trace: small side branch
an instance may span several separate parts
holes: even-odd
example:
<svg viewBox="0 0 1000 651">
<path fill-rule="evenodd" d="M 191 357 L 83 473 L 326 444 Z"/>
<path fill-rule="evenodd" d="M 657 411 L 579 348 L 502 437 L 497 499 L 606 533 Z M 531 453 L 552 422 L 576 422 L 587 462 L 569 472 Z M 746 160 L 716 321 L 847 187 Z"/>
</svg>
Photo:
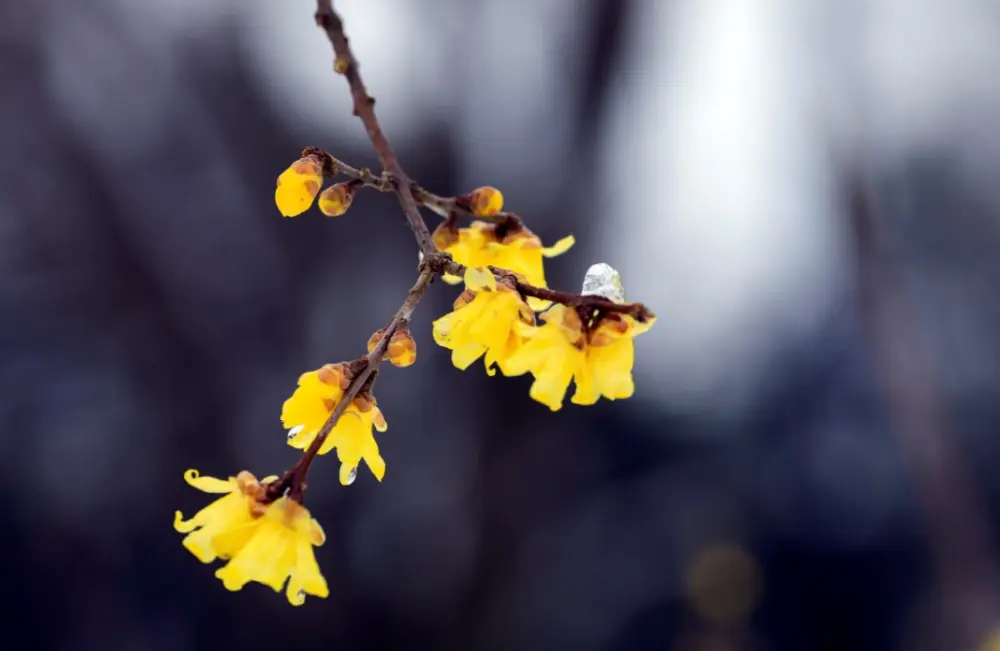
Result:
<svg viewBox="0 0 1000 651">
<path fill-rule="evenodd" d="M 386 136 L 374 111 L 375 99 L 369 95 L 359 72 L 359 66 L 350 47 L 341 18 L 335 11 L 331 0 L 317 0 L 316 22 L 325 32 L 335 52 L 334 70 L 347 78 L 353 100 L 355 114 L 361 119 L 403 210 L 420 250 L 426 256 L 436 252 L 430 233 L 420 214 L 413 196 L 414 185 L 402 168 Z"/>
<path fill-rule="evenodd" d="M 267 499 L 273 501 L 288 491 L 291 497 L 297 501 L 301 502 L 308 471 L 323 445 L 341 417 L 351 403 L 376 374 L 388 347 L 393 334 L 404 324 L 408 323 L 413 313 L 436 274 L 440 263 L 439 258 L 435 257 L 427 260 L 421 267 L 420 274 L 401 305 L 373 349 L 364 360 L 364 366 L 352 379 L 350 384 L 318 432 L 315 438 L 295 466 L 267 487 Z"/>
</svg>

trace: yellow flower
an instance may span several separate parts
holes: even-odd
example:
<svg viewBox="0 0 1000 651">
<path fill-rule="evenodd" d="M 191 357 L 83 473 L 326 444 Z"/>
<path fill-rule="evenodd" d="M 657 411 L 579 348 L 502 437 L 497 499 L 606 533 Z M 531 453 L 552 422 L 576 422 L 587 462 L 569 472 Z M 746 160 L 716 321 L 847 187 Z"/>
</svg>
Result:
<svg viewBox="0 0 1000 651">
<path fill-rule="evenodd" d="M 329 364 L 320 369 L 303 374 L 299 380 L 299 386 L 290 398 L 284 403 L 281 416 L 283 424 L 289 431 L 288 443 L 292 447 L 305 450 L 309 447 L 347 389 L 350 382 L 344 365 Z M 362 458 L 379 481 L 384 477 L 385 465 L 372 432 L 373 427 L 381 432 L 387 430 L 387 424 L 373 397 L 369 400 L 358 397 L 348 406 L 320 448 L 318 454 L 326 454 L 336 447 L 341 462 L 356 467 Z"/>
<path fill-rule="evenodd" d="M 506 361 L 509 374 L 533 373 L 535 379 L 530 390 L 530 396 L 555 411 L 560 409 L 571 380 L 575 382 L 576 389 L 571 400 L 574 404 L 592 405 L 602 396 L 611 400 L 627 398 L 634 393 L 634 385 L 631 373 L 634 362 L 634 337 L 649 329 L 655 321 L 654 316 L 642 322 L 628 315 L 613 313 L 601 315 L 595 323 L 585 325 L 576 310 L 562 305 L 556 305 L 541 315 L 546 324 L 535 328 L 522 328 L 524 334 L 529 340 Z"/>
<path fill-rule="evenodd" d="M 255 498 L 261 485 L 251 473 L 243 471 L 227 480 L 199 476 L 198 470 L 190 469 L 185 472 L 185 480 L 192 486 L 204 492 L 224 495 L 188 520 L 184 520 L 181 511 L 175 511 L 174 529 L 179 532 L 188 534 L 183 540 L 183 546 L 205 564 L 219 558 L 229 558 L 245 544 L 251 532 L 247 527 L 255 523 L 257 517 L 263 513 L 263 508 Z M 265 483 L 276 478 L 266 478 Z"/>
<path fill-rule="evenodd" d="M 524 226 L 508 229 L 503 229 L 494 224 L 474 220 L 468 228 L 448 229 L 444 224 L 435 231 L 434 240 L 439 249 L 450 253 L 455 261 L 468 267 L 496 266 L 523 276 L 526 282 L 538 287 L 546 287 L 543 258 L 551 258 L 566 252 L 576 242 L 571 234 L 563 238 L 550 247 L 543 247 L 540 238 Z M 532 309 L 539 310 L 548 306 L 548 302 L 531 297 L 527 302 Z M 451 284 L 457 284 L 461 279 L 446 274 L 443 279 Z"/>
<path fill-rule="evenodd" d="M 494 363 L 507 375 L 506 360 L 522 345 L 522 338 L 517 327 L 518 323 L 534 326 L 534 314 L 515 289 L 505 283 L 498 283 L 489 270 L 470 267 L 465 272 L 466 291 L 454 303 L 454 310 L 432 323 L 435 343 L 452 350 L 452 362 L 457 368 L 465 370 L 476 360 L 483 356 L 487 374 L 494 375 Z"/>
<path fill-rule="evenodd" d="M 319 160 L 313 156 L 307 156 L 297 161 L 278 176 L 275 194 L 275 202 L 279 210 L 284 217 L 294 217 L 308 210 L 312 204 L 322 184 L 322 167 Z"/>
<path fill-rule="evenodd" d="M 286 497 L 282 497 L 268 506 L 262 516 L 253 523 L 245 526 L 247 538 L 225 566 L 218 569 L 215 574 L 229 591 L 238 591 L 251 580 L 267 585 L 277 592 L 287 583 L 286 596 L 290 603 L 297 606 L 303 604 L 307 594 L 323 598 L 328 597 L 328 587 L 315 559 L 313 547 L 324 544 L 325 535 L 321 527 L 304 506 Z"/>
</svg>

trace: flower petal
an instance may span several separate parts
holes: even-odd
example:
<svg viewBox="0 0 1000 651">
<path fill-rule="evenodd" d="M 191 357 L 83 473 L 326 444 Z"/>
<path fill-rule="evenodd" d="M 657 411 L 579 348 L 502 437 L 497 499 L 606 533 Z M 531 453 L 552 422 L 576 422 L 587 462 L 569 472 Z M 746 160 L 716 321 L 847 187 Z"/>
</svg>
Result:
<svg viewBox="0 0 1000 651">
<path fill-rule="evenodd" d="M 480 291 L 485 289 L 489 291 L 496 291 L 496 281 L 492 272 L 486 268 L 468 267 L 465 272 L 464 281 L 467 288 L 476 291 Z"/>
<path fill-rule="evenodd" d="M 202 477 L 196 469 L 188 469 L 184 474 L 184 478 L 187 483 L 201 491 L 208 493 L 228 493 L 234 490 L 235 486 L 232 482 L 212 477 Z"/>
<path fill-rule="evenodd" d="M 575 239 L 571 234 L 561 239 L 551 246 L 542 248 L 542 254 L 546 257 L 550 258 L 560 255 L 564 253 L 575 244 Z"/>
</svg>

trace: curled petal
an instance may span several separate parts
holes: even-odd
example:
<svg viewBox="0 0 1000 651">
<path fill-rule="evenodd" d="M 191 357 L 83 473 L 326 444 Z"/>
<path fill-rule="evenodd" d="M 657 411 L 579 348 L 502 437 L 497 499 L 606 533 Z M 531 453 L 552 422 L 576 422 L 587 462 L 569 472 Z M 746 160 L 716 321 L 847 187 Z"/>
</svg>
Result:
<svg viewBox="0 0 1000 651">
<path fill-rule="evenodd" d="M 187 483 L 201 491 L 209 493 L 225 493 L 232 492 L 235 488 L 233 484 L 227 480 L 223 480 L 211 477 L 202 477 L 196 469 L 188 469 L 184 474 L 184 478 Z"/>
</svg>

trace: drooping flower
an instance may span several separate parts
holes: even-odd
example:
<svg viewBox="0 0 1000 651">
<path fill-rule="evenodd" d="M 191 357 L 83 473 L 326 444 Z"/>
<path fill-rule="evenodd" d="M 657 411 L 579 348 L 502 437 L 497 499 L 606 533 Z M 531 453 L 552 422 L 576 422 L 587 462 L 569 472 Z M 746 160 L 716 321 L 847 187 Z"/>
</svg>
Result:
<svg viewBox="0 0 1000 651">
<path fill-rule="evenodd" d="M 466 291 L 454 302 L 454 310 L 432 323 L 435 343 L 452 350 L 452 363 L 458 368 L 464 370 L 482 356 L 488 375 L 495 374 L 494 365 L 498 366 L 504 374 L 509 374 L 506 366 L 508 358 L 521 346 L 523 340 L 516 324 L 535 325 L 534 314 L 515 288 L 505 282 L 497 282 L 490 270 L 468 267 L 465 274 Z"/>
<path fill-rule="evenodd" d="M 293 606 L 303 605 L 306 594 L 324 598 L 328 596 L 328 587 L 315 559 L 313 547 L 322 545 L 325 541 L 323 529 L 303 505 L 287 497 L 283 497 L 267 506 L 265 512 L 252 524 L 246 526 L 246 540 L 232 556 L 227 564 L 216 571 L 216 576 L 229 591 L 238 591 L 249 582 L 254 581 L 267 585 L 277 592 L 287 583 L 286 597 Z"/>
<path fill-rule="evenodd" d="M 283 217 L 294 217 L 308 210 L 320 189 L 322 182 L 322 166 L 319 160 L 314 156 L 307 156 L 298 160 L 278 176 L 275 194 L 275 202 Z"/>
<path fill-rule="evenodd" d="M 544 270 L 544 258 L 551 258 L 566 252 L 576 242 L 571 234 L 563 238 L 550 247 L 543 247 L 539 237 L 522 225 L 511 227 L 474 220 L 469 227 L 456 229 L 445 222 L 435 230 L 434 241 L 440 250 L 450 253 L 455 261 L 468 267 L 494 266 L 508 270 L 524 278 L 526 282 L 537 287 L 547 287 Z M 527 303 L 535 310 L 545 309 L 549 303 L 531 296 Z M 445 282 L 455 284 L 462 280 L 454 276 L 444 275 Z"/>
<path fill-rule="evenodd" d="M 265 510 L 256 498 L 261 485 L 251 473 L 243 471 L 225 480 L 212 477 L 200 476 L 197 470 L 189 469 L 184 474 L 185 482 L 203 492 L 223 495 L 215 501 L 201 510 L 188 520 L 184 520 L 181 511 L 175 511 L 174 527 L 176 531 L 187 534 L 181 544 L 205 564 L 219 558 L 229 558 L 245 544 L 251 532 L 250 527 Z M 275 479 L 266 478 L 265 482 Z"/>
<path fill-rule="evenodd" d="M 521 329 L 528 341 L 506 361 L 509 374 L 533 373 L 535 379 L 530 390 L 530 396 L 555 411 L 561 408 L 571 380 L 575 383 L 576 389 L 571 400 L 574 404 L 592 405 L 602 396 L 611 400 L 629 398 L 635 391 L 631 372 L 634 364 L 634 337 L 648 330 L 656 320 L 652 315 L 641 321 L 627 314 L 609 313 L 599 315 L 590 323 L 584 323 L 577 310 L 561 305 L 556 305 L 541 315 L 546 324 L 539 327 Z"/>
<path fill-rule="evenodd" d="M 328 364 L 320 369 L 303 374 L 300 378 L 298 387 L 291 397 L 284 403 L 281 416 L 284 426 L 289 429 L 288 444 L 297 449 L 308 449 L 351 383 L 347 367 L 343 364 Z M 384 477 L 385 463 L 381 456 L 372 431 L 373 427 L 381 432 L 387 430 L 387 424 L 373 397 L 356 397 L 346 409 L 319 449 L 319 454 L 326 454 L 335 448 L 342 463 L 356 467 L 362 458 L 379 481 Z"/>
</svg>

